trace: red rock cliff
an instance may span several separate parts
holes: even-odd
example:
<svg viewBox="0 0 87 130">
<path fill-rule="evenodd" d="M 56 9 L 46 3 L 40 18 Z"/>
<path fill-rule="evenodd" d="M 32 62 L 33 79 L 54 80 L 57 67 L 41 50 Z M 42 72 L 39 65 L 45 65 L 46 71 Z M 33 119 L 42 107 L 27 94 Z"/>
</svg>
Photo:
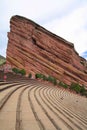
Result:
<svg viewBox="0 0 87 130">
<path fill-rule="evenodd" d="M 87 73 L 86 75 L 87 67 L 87 63 L 85 59 L 81 58 L 75 50 L 73 44 L 58 36 L 50 32 L 39 25 L 28 19 L 20 16 L 13 16 L 10 21 L 10 31 L 8 34 L 8 38 L 7 55 L 6 60 L 7 58 L 7 63 L 9 63 L 13 66 L 20 68 L 24 68 L 29 74 L 30 72 L 33 74 L 38 73 L 42 73 L 44 74 L 53 76 L 62 81 L 69 84 L 72 82 L 77 82 L 81 84 L 87 85 Z"/>
</svg>

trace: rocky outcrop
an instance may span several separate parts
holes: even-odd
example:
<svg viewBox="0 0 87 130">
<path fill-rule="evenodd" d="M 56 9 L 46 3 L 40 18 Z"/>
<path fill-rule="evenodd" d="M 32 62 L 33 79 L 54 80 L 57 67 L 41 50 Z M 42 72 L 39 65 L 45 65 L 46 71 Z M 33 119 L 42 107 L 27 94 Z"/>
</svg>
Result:
<svg viewBox="0 0 87 130">
<path fill-rule="evenodd" d="M 50 32 L 39 25 L 28 19 L 20 16 L 13 16 L 10 21 L 10 31 L 8 34 L 8 39 L 7 54 L 7 58 L 6 56 L 7 63 L 9 63 L 14 67 L 23 68 L 27 71 L 27 75 L 29 73 L 35 74 L 36 73 L 42 73 L 46 75 L 50 75 L 56 77 L 57 79 L 66 83 L 69 84 L 72 82 L 77 82 L 81 84 L 87 85 L 87 76 L 86 72 L 87 68 L 87 61 L 79 56 L 77 52 L 75 51 L 74 46 L 73 44 L 58 36 Z"/>
</svg>

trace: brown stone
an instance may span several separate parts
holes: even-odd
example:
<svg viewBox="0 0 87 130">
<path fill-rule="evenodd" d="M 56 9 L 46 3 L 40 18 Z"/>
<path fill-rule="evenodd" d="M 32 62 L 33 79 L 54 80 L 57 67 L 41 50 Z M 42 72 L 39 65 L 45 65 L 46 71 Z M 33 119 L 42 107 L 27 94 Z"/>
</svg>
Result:
<svg viewBox="0 0 87 130">
<path fill-rule="evenodd" d="M 46 75 L 50 75 L 55 77 L 59 80 L 69 84 L 72 82 L 77 82 L 81 84 L 83 84 L 87 86 L 87 74 L 85 73 L 87 70 L 87 62 L 84 58 L 80 57 L 76 51 L 75 52 L 74 46 L 73 44 L 58 36 L 50 32 L 44 28 L 30 20 L 26 18 L 19 16 L 13 16 L 10 21 L 10 31 L 8 34 L 8 38 L 7 55 L 6 60 L 7 58 L 7 63 L 9 63 L 13 66 L 12 67 L 24 68 L 27 72 L 27 74 L 30 73 L 34 74 L 37 73 L 42 73 Z"/>
</svg>

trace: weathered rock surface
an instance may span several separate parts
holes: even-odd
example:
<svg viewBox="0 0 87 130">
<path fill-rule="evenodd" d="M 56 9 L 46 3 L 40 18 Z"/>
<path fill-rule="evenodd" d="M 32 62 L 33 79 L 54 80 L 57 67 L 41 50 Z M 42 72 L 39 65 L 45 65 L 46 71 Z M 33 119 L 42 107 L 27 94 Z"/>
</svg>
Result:
<svg viewBox="0 0 87 130">
<path fill-rule="evenodd" d="M 87 73 L 86 75 L 87 69 L 87 62 L 84 58 L 80 57 L 76 51 L 75 52 L 74 46 L 73 44 L 58 36 L 50 32 L 32 21 L 20 16 L 13 16 L 10 21 L 10 31 L 8 34 L 8 41 L 7 54 L 7 58 L 6 56 L 7 63 L 11 64 L 14 67 L 23 68 L 27 71 L 27 75 L 29 73 L 35 74 L 36 73 L 42 73 L 48 75 L 54 76 L 55 77 L 61 81 L 65 82 L 65 83 L 69 84 L 72 82 L 77 82 L 81 84 L 87 85 Z"/>
</svg>

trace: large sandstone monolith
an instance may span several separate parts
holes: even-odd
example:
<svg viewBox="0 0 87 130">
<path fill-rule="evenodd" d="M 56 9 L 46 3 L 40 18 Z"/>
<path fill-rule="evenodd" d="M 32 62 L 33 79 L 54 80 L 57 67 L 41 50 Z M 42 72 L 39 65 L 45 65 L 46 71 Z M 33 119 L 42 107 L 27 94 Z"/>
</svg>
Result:
<svg viewBox="0 0 87 130">
<path fill-rule="evenodd" d="M 23 68 L 27 71 L 27 75 L 29 73 L 35 74 L 36 73 L 42 73 L 46 75 L 50 75 L 55 77 L 59 80 L 69 84 L 72 82 L 77 82 L 81 84 L 87 85 L 87 76 L 86 72 L 87 68 L 87 61 L 79 56 L 77 52 L 75 51 L 74 46 L 73 44 L 58 36 L 50 32 L 44 28 L 30 20 L 26 18 L 19 16 L 13 16 L 10 21 L 10 31 L 8 34 L 8 38 L 7 55 L 6 60 L 7 58 L 7 63 L 11 64 L 13 68 L 14 67 Z"/>
</svg>

